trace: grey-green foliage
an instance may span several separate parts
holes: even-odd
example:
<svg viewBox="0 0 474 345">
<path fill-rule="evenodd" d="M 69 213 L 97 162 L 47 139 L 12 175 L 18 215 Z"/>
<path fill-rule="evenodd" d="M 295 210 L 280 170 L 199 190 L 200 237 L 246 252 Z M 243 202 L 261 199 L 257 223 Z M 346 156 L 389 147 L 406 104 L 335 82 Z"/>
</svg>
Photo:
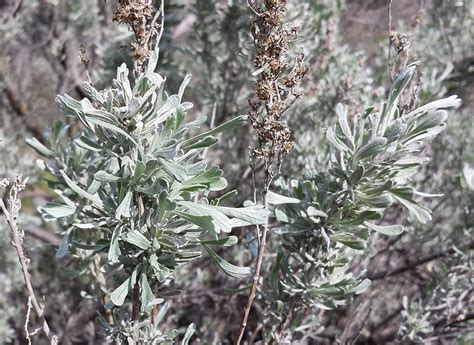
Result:
<svg viewBox="0 0 474 345">
<path fill-rule="evenodd" d="M 452 264 L 444 265 L 439 275 L 435 276 L 431 282 L 432 288 L 425 298 L 410 302 L 406 295 L 403 300 L 402 323 L 399 332 L 399 339 L 404 341 L 408 340 L 421 343 L 428 338 L 444 337 L 446 327 L 457 331 L 453 335 L 459 342 L 462 338 L 466 343 L 471 343 L 474 339 L 471 329 L 474 297 L 473 262 L 469 254 L 457 253 L 452 256 Z"/>
<path fill-rule="evenodd" d="M 330 309 L 345 303 L 351 295 L 360 293 L 371 283 L 366 279 L 348 272 L 349 262 L 354 252 L 364 250 L 373 232 L 385 235 L 397 235 L 403 232 L 402 224 L 382 224 L 376 223 L 391 205 L 398 203 L 406 207 L 414 220 L 423 223 L 431 221 L 431 211 L 416 200 L 420 196 L 433 196 L 418 192 L 411 187 L 412 176 L 426 159 L 420 154 L 427 139 L 431 139 L 445 128 L 447 115 L 446 108 L 458 107 L 461 101 L 455 96 L 431 102 L 401 116 L 398 104 L 399 97 L 413 76 L 416 66 L 412 64 L 402 71 L 393 84 L 387 99 L 377 111 L 372 107 L 349 119 L 347 108 L 341 104 L 336 107 L 338 125 L 327 129 L 326 138 L 332 146 L 329 170 L 308 172 L 302 180 L 292 180 L 289 185 L 281 184 L 282 195 L 269 194 L 269 202 L 276 205 L 275 214 L 277 220 L 281 225 L 278 231 L 281 241 L 281 247 L 272 274 L 268 281 L 271 293 L 267 296 L 273 302 L 274 316 L 281 322 L 281 315 L 296 314 L 292 316 L 295 321 L 309 308 L 317 307 Z M 290 306 L 296 301 L 292 311 Z"/>
<path fill-rule="evenodd" d="M 294 176 L 303 169 L 311 169 L 325 163 L 324 159 L 329 148 L 328 143 L 320 130 L 332 124 L 335 118 L 334 109 L 338 103 L 344 103 L 351 109 L 359 109 L 365 104 L 371 104 L 374 99 L 381 94 L 381 90 L 373 84 L 371 66 L 367 66 L 366 55 L 363 51 L 357 50 L 345 43 L 340 31 L 341 17 L 346 6 L 344 1 L 321 0 L 323 1 L 305 1 L 289 3 L 289 14 L 301 25 L 302 31 L 297 43 L 293 49 L 303 49 L 306 57 L 305 62 L 309 69 L 303 85 L 303 96 L 294 105 L 289 123 L 295 145 L 295 150 L 287 159 L 285 172 L 289 171 L 286 176 Z"/>
<path fill-rule="evenodd" d="M 235 266 L 221 259 L 211 247 L 234 245 L 238 240 L 229 234 L 232 228 L 263 223 L 266 212 L 261 206 L 238 208 L 222 206 L 226 200 L 235 195 L 234 190 L 215 198 L 209 195 L 224 190 L 227 185 L 219 167 L 208 167 L 199 155 L 204 149 L 216 143 L 216 134 L 241 126 L 245 121 L 245 116 L 237 117 L 204 133 L 190 135 L 206 121 L 204 117 L 185 123 L 186 112 L 193 104 L 181 101 L 190 76 L 186 76 L 177 94 L 170 95 L 164 91 L 165 78 L 154 72 L 158 56 L 156 51 L 150 59 L 148 69 L 131 84 L 125 64 L 119 67 L 112 88 L 99 91 L 85 81 L 83 88 L 88 98 L 78 101 L 66 95 L 57 97 L 57 102 L 63 114 L 76 117 L 85 127 L 75 140 L 67 140 L 64 135 L 68 129 L 61 122 L 54 125 L 49 139 L 49 148 L 32 139 L 27 141 L 40 154 L 45 157 L 44 168 L 50 175 L 48 183 L 58 196 L 58 200 L 39 209 L 45 219 L 58 221 L 64 231 L 64 237 L 56 255 L 61 258 L 70 248 L 108 254 L 102 269 L 107 274 L 113 275 L 118 284 L 114 285 L 115 289 L 107 298 L 115 306 L 123 306 L 133 286 L 139 286 L 140 292 L 141 311 L 146 318 L 154 305 L 163 301 L 155 298 L 172 279 L 177 268 L 200 256 L 204 249 L 222 270 L 231 277 L 242 278 L 249 274 L 249 268 Z"/>
<path fill-rule="evenodd" d="M 433 5 L 421 19 L 420 23 L 413 29 L 402 27 L 400 31 L 410 33 L 409 38 L 411 42 L 410 54 L 423 61 L 419 99 L 423 102 L 434 97 L 443 97 L 447 94 L 458 92 L 466 95 L 466 105 L 450 118 L 446 132 L 434 140 L 431 146 L 431 159 L 418 179 L 418 184 L 427 192 L 444 193 L 443 199 L 434 199 L 431 206 L 438 208 L 432 224 L 412 227 L 409 236 L 401 245 L 412 244 L 418 256 L 430 256 L 434 252 L 452 252 L 453 248 L 458 253 L 443 257 L 429 265 L 429 270 L 426 275 L 426 283 L 421 284 L 421 295 L 408 296 L 404 301 L 400 334 L 412 341 L 423 342 L 425 338 L 442 337 L 450 332 L 452 317 L 458 317 L 455 325 L 457 333 L 451 335 L 451 341 L 461 342 L 464 334 L 469 334 L 470 320 L 464 321 L 465 312 L 469 313 L 471 303 L 468 296 L 472 294 L 472 237 L 474 229 L 474 220 L 472 209 L 474 202 L 474 192 L 472 188 L 471 173 L 474 162 L 471 146 L 474 142 L 474 125 L 472 121 L 472 104 L 469 100 L 472 80 L 472 61 L 474 20 L 472 16 L 473 2 L 469 0 L 456 2 L 442 1 L 434 1 Z M 464 310 L 457 314 L 459 307 Z"/>
<path fill-rule="evenodd" d="M 128 318 L 128 315 L 121 310 L 114 310 L 112 313 L 112 317 L 113 323 L 109 323 L 105 318 L 100 315 L 98 319 L 107 338 L 117 344 L 134 344 L 134 331 L 137 329 L 136 324 Z M 176 328 L 167 332 L 160 330 L 162 322 L 168 309 L 169 304 L 165 304 L 159 311 L 156 316 L 156 320 L 152 323 L 146 319 L 140 326 L 140 342 L 144 344 L 157 344 L 168 345 L 175 344 L 176 337 L 180 334 Z M 195 324 L 190 324 L 185 331 L 180 345 L 187 345 L 195 331 Z"/>
</svg>

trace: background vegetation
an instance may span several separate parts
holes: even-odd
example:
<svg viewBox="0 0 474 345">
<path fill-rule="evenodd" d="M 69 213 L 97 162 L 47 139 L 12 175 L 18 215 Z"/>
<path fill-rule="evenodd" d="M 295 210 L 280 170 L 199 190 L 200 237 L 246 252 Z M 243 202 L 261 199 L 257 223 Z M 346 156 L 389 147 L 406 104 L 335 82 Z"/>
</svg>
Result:
<svg viewBox="0 0 474 345">
<path fill-rule="evenodd" d="M 198 344 L 234 344 L 249 291 L 258 248 L 254 224 L 261 224 L 265 217 L 260 193 L 254 198 L 254 181 L 262 181 L 266 175 L 265 162 L 252 157 L 253 170 L 249 166 L 249 154 L 258 144 L 251 125 L 238 116 L 249 113 L 249 100 L 255 99 L 255 80 L 263 78 L 253 60 L 255 49 L 251 28 L 256 15 L 245 1 L 167 0 L 164 29 L 154 83 L 162 99 L 141 103 L 139 107 L 156 107 L 170 116 L 154 133 L 144 133 L 159 120 L 145 117 L 143 133 L 136 133 L 137 124 L 125 116 L 115 124 L 139 141 L 145 151 L 153 141 L 156 155 L 179 164 L 149 163 L 123 134 L 99 133 L 77 114 L 133 106 L 121 93 L 126 87 L 126 68 L 134 86 L 134 65 L 129 46 L 134 37 L 125 24 L 113 23 L 115 2 L 98 0 L 12 1 L 1 2 L 0 69 L 0 178 L 14 179 L 15 172 L 31 178 L 21 195 L 23 208 L 18 223 L 24 235 L 31 279 L 50 326 L 62 344 L 126 343 L 130 338 L 143 343 L 188 342 Z M 301 27 L 297 38 L 290 40 L 285 54 L 289 62 L 304 54 L 305 78 L 294 88 L 296 101 L 282 114 L 291 132 L 292 152 L 284 156 L 269 192 L 269 232 L 257 297 L 252 306 L 243 343 L 351 344 L 420 343 L 467 344 L 474 342 L 473 229 L 474 176 L 473 79 L 474 4 L 471 0 L 394 1 L 318 0 L 288 2 L 281 21 Z M 0 221 L 0 343 L 25 344 L 28 296 L 6 222 Z M 152 238 L 124 236 L 116 248 L 122 254 L 119 268 L 110 248 L 117 224 L 128 218 L 144 234 L 145 218 L 158 222 L 174 219 L 165 226 L 167 239 L 153 246 L 174 259 L 152 266 Z M 142 318 L 153 317 L 151 325 L 140 324 L 139 335 L 133 323 L 131 292 L 126 298 L 116 290 L 138 266 L 154 291 L 141 301 Z M 204 213 L 214 221 L 221 213 L 233 220 L 232 227 L 212 227 L 219 235 L 217 242 L 200 220 Z M 133 209 L 119 206 L 130 190 L 143 193 L 147 212 Z M 105 201 L 103 213 L 94 214 L 93 201 L 72 191 L 68 179 Z M 136 167 L 142 165 L 170 183 L 165 187 L 152 179 L 138 178 Z M 41 325 L 39 316 L 30 311 L 29 333 Z M 133 93 L 138 99 L 152 87 L 144 81 Z M 31 336 L 35 345 L 49 342 L 40 332 Z M 108 104 L 103 100 L 109 88 L 116 98 Z M 426 113 L 416 109 L 439 99 Z M 166 215 L 153 213 L 169 202 Z M 213 172 L 197 182 L 195 178 L 205 170 Z M 91 192 L 93 179 L 103 184 Z M 156 80 L 166 76 L 164 90 Z M 407 127 L 396 135 L 395 125 Z M 28 140 L 43 157 L 25 144 Z M 73 102 L 87 97 L 89 104 Z M 147 290 L 140 277 L 140 292 Z M 389 24 L 393 32 L 389 47 Z M 3 196 L 8 202 L 8 187 Z"/>
</svg>

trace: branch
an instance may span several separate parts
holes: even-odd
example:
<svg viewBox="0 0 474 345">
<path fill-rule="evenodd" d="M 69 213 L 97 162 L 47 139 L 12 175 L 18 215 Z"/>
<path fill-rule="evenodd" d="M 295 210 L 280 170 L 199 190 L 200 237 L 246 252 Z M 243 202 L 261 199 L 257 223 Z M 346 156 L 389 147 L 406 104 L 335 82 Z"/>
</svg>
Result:
<svg viewBox="0 0 474 345">
<path fill-rule="evenodd" d="M 27 179 L 21 181 L 21 176 L 17 176 L 15 182 L 10 190 L 9 197 L 9 208 L 8 210 L 4 202 L 0 197 L 0 207 L 10 228 L 10 233 L 14 247 L 15 247 L 26 285 L 29 298 L 29 305 L 31 303 L 42 322 L 42 330 L 49 340 L 51 345 L 58 345 L 58 340 L 56 335 L 52 333 L 44 315 L 44 306 L 39 303 L 32 285 L 30 276 L 28 270 L 28 264 L 29 260 L 24 253 L 23 244 L 23 239 L 18 228 L 17 221 L 18 213 L 21 206 L 20 200 L 18 198 L 18 193 L 25 188 Z M 1 185 L 4 188 L 8 186 L 10 181 L 4 180 Z M 29 333 L 27 331 L 27 337 L 29 337 Z"/>
<path fill-rule="evenodd" d="M 266 246 L 268 229 L 269 223 L 269 216 L 267 215 L 265 222 L 262 228 L 262 233 L 260 237 L 260 244 L 258 250 L 257 261 L 250 294 L 247 301 L 246 305 L 244 309 L 244 315 L 240 327 L 240 329 L 236 344 L 239 345 L 243 338 L 247 324 L 248 319 L 253 302 L 256 296 L 257 289 L 260 276 L 260 273 L 263 260 L 263 255 L 265 251 Z M 265 210 L 268 210 L 268 205 L 266 193 L 264 195 L 264 206 Z"/>
<path fill-rule="evenodd" d="M 409 271 L 419 266 L 424 264 L 456 253 L 456 251 L 451 248 L 451 249 L 434 254 L 426 257 L 419 260 L 398 268 L 385 271 L 377 273 L 371 275 L 367 275 L 367 278 L 371 280 L 379 280 L 384 279 L 388 277 L 404 273 L 404 272 Z M 471 242 L 467 247 L 468 251 L 474 249 L 474 242 Z"/>
<path fill-rule="evenodd" d="M 26 129 L 32 134 L 42 143 L 44 143 L 44 140 L 42 132 L 33 126 L 28 123 L 29 112 L 26 104 L 22 100 L 18 99 L 13 90 L 6 84 L 4 91 L 9 102 L 14 111 L 17 113 L 22 120 L 24 124 Z"/>
</svg>

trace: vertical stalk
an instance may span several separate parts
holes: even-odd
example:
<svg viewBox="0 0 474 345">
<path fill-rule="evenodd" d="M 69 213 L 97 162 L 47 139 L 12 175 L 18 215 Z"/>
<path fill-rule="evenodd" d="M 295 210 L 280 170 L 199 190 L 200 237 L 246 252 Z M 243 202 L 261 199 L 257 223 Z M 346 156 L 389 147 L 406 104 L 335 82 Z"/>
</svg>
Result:
<svg viewBox="0 0 474 345">
<path fill-rule="evenodd" d="M 10 190 L 10 197 L 9 201 L 10 207 L 9 211 L 1 198 L 0 199 L 0 209 L 2 210 L 8 225 L 11 231 L 10 232 L 13 244 L 16 250 L 29 297 L 29 303 L 31 303 L 42 323 L 42 329 L 49 341 L 51 345 L 57 345 L 58 341 L 57 337 L 51 330 L 44 314 L 44 307 L 39 303 L 32 285 L 30 276 L 28 270 L 28 263 L 29 259 L 26 256 L 23 249 L 23 240 L 20 234 L 16 220 L 18 216 L 18 212 L 20 207 L 20 201 L 18 198 L 18 193 L 26 183 L 26 180 L 21 183 L 18 176 L 17 180 Z M 28 331 L 25 324 L 25 329 L 27 333 Z"/>
<path fill-rule="evenodd" d="M 267 214 L 265 222 L 262 228 L 258 250 L 255 272 L 253 277 L 251 291 L 248 297 L 247 303 L 244 308 L 244 315 L 241 323 L 238 337 L 236 341 L 236 345 L 240 344 L 243 338 L 247 324 L 248 319 L 253 302 L 255 298 L 259 282 L 261 268 L 263 260 L 263 256 L 265 251 L 267 240 L 267 236 L 269 224 L 269 217 Z M 268 188 L 263 193 L 264 204 L 265 210 L 268 210 L 267 194 Z"/>
<path fill-rule="evenodd" d="M 304 54 L 300 52 L 291 64 L 286 61 L 286 54 L 289 44 L 297 38 L 299 28 L 293 25 L 284 25 L 282 21 L 286 8 L 287 0 L 264 0 L 262 1 L 249 1 L 249 5 L 256 15 L 252 28 L 255 47 L 255 54 L 253 60 L 256 71 L 253 75 L 259 75 L 255 87 L 255 97 L 249 101 L 250 109 L 248 113 L 250 121 L 257 137 L 258 148 L 250 149 L 251 166 L 254 188 L 254 199 L 256 199 L 255 172 L 252 157 L 262 160 L 264 164 L 264 177 L 262 195 L 264 208 L 267 213 L 265 222 L 261 229 L 257 228 L 259 243 L 254 275 L 250 292 L 245 307 L 236 344 L 240 344 L 243 338 L 252 306 L 257 293 L 267 241 L 269 226 L 269 218 L 267 194 L 274 178 L 280 171 L 283 156 L 290 153 L 294 147 L 290 139 L 291 134 L 286 122 L 283 118 L 283 114 L 300 95 L 294 90 L 308 70 L 303 66 Z"/>
</svg>

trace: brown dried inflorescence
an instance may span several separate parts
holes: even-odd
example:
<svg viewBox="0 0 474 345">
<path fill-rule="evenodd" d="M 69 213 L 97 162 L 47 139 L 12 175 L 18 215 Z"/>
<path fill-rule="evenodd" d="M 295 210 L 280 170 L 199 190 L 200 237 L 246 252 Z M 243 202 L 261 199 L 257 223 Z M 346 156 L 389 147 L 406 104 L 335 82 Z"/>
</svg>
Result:
<svg viewBox="0 0 474 345">
<path fill-rule="evenodd" d="M 401 53 L 405 51 L 409 48 L 410 44 L 409 39 L 408 41 L 407 35 L 399 33 L 400 32 L 395 31 L 391 31 L 390 34 L 390 41 L 397 53 Z"/>
<path fill-rule="evenodd" d="M 144 63 L 148 59 L 149 55 L 148 38 L 149 34 L 148 33 L 152 28 L 148 27 L 147 23 L 152 18 L 153 12 L 153 8 L 150 0 L 117 0 L 117 6 L 112 20 L 129 25 L 135 36 L 135 40 L 132 44 L 132 50 L 133 58 L 140 70 Z"/>
<path fill-rule="evenodd" d="M 282 18 L 285 13 L 286 0 L 264 0 L 259 5 L 255 1 L 250 4 L 257 15 L 252 28 L 252 33 L 256 50 L 253 62 L 258 75 L 255 87 L 255 99 L 250 101 L 250 109 L 249 116 L 259 141 L 259 148 L 253 150 L 257 157 L 264 160 L 268 167 L 275 162 L 281 162 L 282 155 L 291 152 L 293 145 L 291 141 L 291 134 L 286 122 L 282 118 L 283 113 L 290 107 L 292 103 L 299 95 L 294 88 L 299 84 L 308 70 L 304 65 L 304 55 L 300 52 L 293 63 L 288 62 L 286 56 L 289 44 L 297 38 L 300 27 L 290 24 L 282 24 Z"/>
</svg>

